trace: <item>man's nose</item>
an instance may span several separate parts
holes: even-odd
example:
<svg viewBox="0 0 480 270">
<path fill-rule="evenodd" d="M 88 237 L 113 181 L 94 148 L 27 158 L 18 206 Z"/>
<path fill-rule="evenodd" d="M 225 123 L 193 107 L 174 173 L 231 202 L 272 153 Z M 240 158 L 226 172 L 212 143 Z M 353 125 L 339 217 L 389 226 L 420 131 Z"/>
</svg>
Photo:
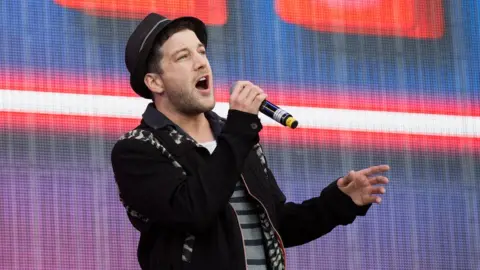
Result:
<svg viewBox="0 0 480 270">
<path fill-rule="evenodd" d="M 206 56 L 200 53 L 195 53 L 194 60 L 195 71 L 196 70 L 201 69 L 206 67 L 207 63 L 207 60 Z"/>
</svg>

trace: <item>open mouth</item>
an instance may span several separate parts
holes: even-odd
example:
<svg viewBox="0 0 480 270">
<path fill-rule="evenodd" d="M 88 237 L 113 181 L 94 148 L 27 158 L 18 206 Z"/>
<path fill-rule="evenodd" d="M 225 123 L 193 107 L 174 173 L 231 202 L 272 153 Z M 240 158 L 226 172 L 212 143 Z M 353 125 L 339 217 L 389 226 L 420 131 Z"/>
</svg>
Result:
<svg viewBox="0 0 480 270">
<path fill-rule="evenodd" d="M 199 78 L 196 83 L 195 86 L 198 90 L 207 90 L 209 87 L 209 83 L 208 76 L 203 76 Z"/>
</svg>

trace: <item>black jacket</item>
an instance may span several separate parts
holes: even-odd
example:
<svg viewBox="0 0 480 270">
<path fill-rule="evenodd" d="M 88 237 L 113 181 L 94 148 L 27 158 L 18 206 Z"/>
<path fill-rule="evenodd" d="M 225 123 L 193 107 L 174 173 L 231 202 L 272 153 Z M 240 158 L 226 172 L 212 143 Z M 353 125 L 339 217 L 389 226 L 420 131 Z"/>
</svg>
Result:
<svg viewBox="0 0 480 270">
<path fill-rule="evenodd" d="M 132 224 L 141 234 L 138 250 L 138 258 L 142 269 L 245 269 L 245 260 L 243 244 L 240 228 L 234 211 L 229 202 L 237 181 L 243 180 L 248 192 L 252 195 L 267 214 L 276 233 L 280 235 L 279 240 L 281 248 L 299 245 L 309 242 L 331 231 L 334 227 L 351 223 L 357 215 L 365 215 L 369 206 L 357 207 L 350 198 L 338 189 L 335 181 L 325 188 L 318 197 L 305 201 L 301 204 L 287 203 L 272 174 L 258 148 L 259 137 L 258 133 L 262 127 L 258 116 L 233 110 L 229 111 L 226 121 L 212 112 L 206 113 L 218 145 L 212 154 L 198 144 L 150 104 L 145 112 L 141 123 L 134 132 L 122 137 L 115 145 L 112 151 L 112 165 L 120 196 Z M 191 256 L 188 260 L 182 260 L 183 246 L 189 235 L 193 235 L 195 239 Z"/>
</svg>

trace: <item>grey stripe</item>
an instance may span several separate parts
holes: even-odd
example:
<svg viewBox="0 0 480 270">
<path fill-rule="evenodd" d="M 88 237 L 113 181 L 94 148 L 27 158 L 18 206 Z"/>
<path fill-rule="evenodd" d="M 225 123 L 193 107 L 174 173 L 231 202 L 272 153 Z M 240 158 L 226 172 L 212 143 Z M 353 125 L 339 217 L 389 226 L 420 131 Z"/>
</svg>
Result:
<svg viewBox="0 0 480 270">
<path fill-rule="evenodd" d="M 249 264 L 248 269 L 249 270 L 267 270 L 267 269 L 265 265 L 252 265 L 250 266 Z"/>
<path fill-rule="evenodd" d="M 165 18 L 165 19 L 162 20 L 158 22 L 157 23 L 149 32 L 144 39 L 139 50 L 139 53 L 143 48 L 144 46 L 146 41 L 153 31 L 157 28 L 159 24 L 167 20 L 169 20 Z"/>
<path fill-rule="evenodd" d="M 234 190 L 236 191 L 239 190 L 243 190 L 244 189 L 243 185 L 239 184 L 238 185 L 239 181 L 236 186 Z"/>
<path fill-rule="evenodd" d="M 248 266 L 248 270 L 267 270 L 267 267 L 264 265 L 251 265 L 253 266 Z"/>
<path fill-rule="evenodd" d="M 240 224 L 245 224 L 258 223 L 259 221 L 258 217 L 255 215 L 237 215 L 238 220 Z"/>
<path fill-rule="evenodd" d="M 266 259 L 265 254 L 265 252 L 263 246 L 249 246 L 246 250 L 247 256 L 247 260 L 262 260 Z"/>
<path fill-rule="evenodd" d="M 246 193 L 244 189 L 240 189 L 242 190 L 238 190 L 234 191 L 233 195 L 232 193 L 232 198 L 242 197 L 246 197 L 247 194 Z"/>
<path fill-rule="evenodd" d="M 254 209 L 253 205 L 245 203 L 230 203 L 236 212 L 237 211 L 242 211 L 251 210 L 255 210 L 255 207 Z M 238 216 L 238 213 L 237 214 Z"/>
<path fill-rule="evenodd" d="M 186 244 L 183 245 L 184 253 L 187 251 L 191 253 L 192 251 L 192 247 Z"/>
<path fill-rule="evenodd" d="M 252 229 L 243 229 L 244 234 L 244 239 L 247 240 L 259 240 L 257 239 L 263 240 L 262 235 L 262 230 L 259 228 L 254 228 Z M 262 244 L 263 246 L 263 242 L 262 240 Z"/>
</svg>

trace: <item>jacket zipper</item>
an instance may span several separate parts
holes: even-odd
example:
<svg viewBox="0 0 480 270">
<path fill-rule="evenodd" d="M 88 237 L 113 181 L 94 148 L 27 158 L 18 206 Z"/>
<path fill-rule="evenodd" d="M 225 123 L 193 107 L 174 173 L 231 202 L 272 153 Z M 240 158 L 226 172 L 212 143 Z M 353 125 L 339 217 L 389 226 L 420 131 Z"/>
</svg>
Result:
<svg viewBox="0 0 480 270">
<path fill-rule="evenodd" d="M 268 212 L 266 208 L 260 200 L 253 195 L 251 193 L 248 187 L 244 178 L 243 174 L 241 174 L 241 177 L 244 185 L 249 195 L 253 198 L 262 206 L 271 225 L 275 233 L 279 240 L 283 258 L 284 260 L 284 270 L 286 270 L 286 260 L 285 251 L 283 243 L 283 240 L 282 240 L 280 235 L 275 228 L 269 216 Z"/>
<path fill-rule="evenodd" d="M 229 205 L 232 209 L 237 221 L 239 227 L 242 240 L 242 245 L 244 253 L 245 267 L 246 270 L 247 270 L 247 257 L 245 245 L 243 233 L 241 227 L 241 225 L 238 218 L 238 215 L 237 215 L 235 210 L 231 204 L 229 202 Z"/>
</svg>

